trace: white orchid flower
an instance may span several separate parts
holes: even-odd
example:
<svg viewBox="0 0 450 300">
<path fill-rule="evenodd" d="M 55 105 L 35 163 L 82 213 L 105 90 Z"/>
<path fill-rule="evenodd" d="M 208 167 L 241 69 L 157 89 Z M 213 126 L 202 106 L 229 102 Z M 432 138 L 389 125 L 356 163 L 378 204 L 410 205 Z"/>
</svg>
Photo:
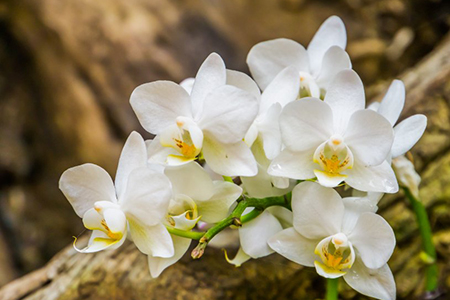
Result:
<svg viewBox="0 0 450 300">
<path fill-rule="evenodd" d="M 147 168 L 147 155 L 144 141 L 138 133 L 132 132 L 126 142 L 121 154 L 114 183 L 106 171 L 97 165 L 91 164 L 85 164 L 68 169 L 63 173 L 59 182 L 59 186 L 79 217 L 81 217 L 86 228 L 93 231 L 87 247 L 78 251 L 85 253 L 95 252 L 106 249 L 114 249 L 120 246 L 126 239 L 128 229 L 135 244 L 140 251 L 150 256 L 161 257 L 170 257 L 174 255 L 174 247 L 169 233 L 163 223 L 166 217 L 171 195 L 171 188 L 169 179 L 164 175 Z"/>
<path fill-rule="evenodd" d="M 255 259 L 267 256 L 275 252 L 267 243 L 270 238 L 281 231 L 285 228 L 292 227 L 293 213 L 285 208 L 280 206 L 268 207 L 263 213 L 262 213 L 254 219 L 244 224 L 238 229 L 240 246 L 237 253 L 233 259 L 229 259 L 227 253 L 225 253 L 226 260 L 237 267 L 239 267 L 244 263 L 252 258 Z M 253 209 L 250 208 L 245 211 L 243 215 L 250 213 Z"/>
<path fill-rule="evenodd" d="M 392 228 L 383 218 L 373 212 L 376 207 L 370 204 L 366 206 L 362 205 L 354 198 L 342 199 L 336 191 L 312 182 L 302 182 L 293 191 L 292 199 L 293 219 L 293 227 L 283 230 L 268 240 L 269 246 L 283 256 L 299 264 L 310 267 L 314 267 L 319 275 L 328 278 L 335 278 L 342 277 L 352 288 L 361 293 L 378 299 L 387 300 L 394 300 L 396 291 L 393 275 L 387 264 L 388 259 L 392 256 L 395 245 L 395 238 Z"/>
<path fill-rule="evenodd" d="M 172 184 L 173 196 L 169 206 L 166 222 L 166 226 L 188 231 L 194 228 L 199 221 L 210 223 L 216 223 L 227 217 L 233 203 L 239 198 L 242 193 L 242 189 L 238 186 L 229 182 L 219 181 L 213 181 L 205 170 L 195 162 L 192 162 L 184 165 L 173 167 L 167 167 L 164 171 L 166 175 L 170 180 Z M 158 277 L 164 269 L 178 261 L 185 253 L 188 249 L 191 243 L 191 239 L 178 236 L 171 234 L 175 251 L 175 254 L 171 257 L 149 257 L 149 265 L 152 277 Z"/>
<path fill-rule="evenodd" d="M 336 16 L 331 16 L 321 26 L 311 41 L 307 49 L 295 41 L 283 38 L 262 42 L 254 46 L 248 54 L 247 61 L 251 74 L 262 90 L 265 90 L 279 72 L 289 66 L 296 67 L 298 74 L 297 78 L 300 84 L 299 97 L 310 96 L 320 98 L 328 88 L 335 75 L 341 71 L 347 69 L 351 69 L 351 62 L 349 57 L 345 50 L 347 39 L 346 32 L 344 24 L 340 18 Z"/>
<path fill-rule="evenodd" d="M 390 164 L 385 161 L 391 149 L 394 136 L 391 124 L 383 117 L 371 110 L 365 109 L 365 99 L 363 85 L 358 75 L 352 70 L 345 70 L 337 74 L 326 95 L 324 101 L 316 98 L 305 98 L 301 101 L 296 101 L 286 105 L 280 117 L 280 124 L 282 139 L 286 148 L 272 161 L 268 171 L 269 175 L 304 180 L 316 177 L 319 183 L 328 187 L 334 187 L 345 181 L 349 186 L 362 191 L 368 191 L 394 193 L 398 191 L 398 184 Z"/>
<path fill-rule="evenodd" d="M 386 118 L 394 129 L 394 139 L 391 152 L 391 157 L 394 158 L 404 154 L 414 146 L 422 136 L 426 128 L 427 122 L 426 115 L 418 114 L 408 117 L 396 125 L 399 117 L 403 109 L 405 101 L 405 86 L 401 80 L 394 80 L 391 84 L 386 94 L 380 103 L 376 102 L 372 103 L 368 108 L 377 111 L 378 113 Z"/>
<path fill-rule="evenodd" d="M 190 94 L 188 84 L 184 87 L 169 81 L 158 81 L 144 84 L 136 88 L 131 95 L 130 102 L 142 126 L 151 133 L 159 135 L 154 140 L 159 141 L 161 148 L 157 148 L 158 144 L 154 143 L 154 152 L 166 157 L 168 165 L 176 165 L 186 163 L 194 160 L 202 153 L 205 160 L 216 173 L 227 176 L 236 176 L 240 175 L 251 176 L 255 175 L 257 171 L 256 163 L 249 148 L 242 140 L 256 116 L 258 109 L 258 101 L 252 94 L 231 85 L 227 85 L 227 74 L 224 63 L 220 56 L 213 53 L 203 63 L 198 72 Z"/>
</svg>

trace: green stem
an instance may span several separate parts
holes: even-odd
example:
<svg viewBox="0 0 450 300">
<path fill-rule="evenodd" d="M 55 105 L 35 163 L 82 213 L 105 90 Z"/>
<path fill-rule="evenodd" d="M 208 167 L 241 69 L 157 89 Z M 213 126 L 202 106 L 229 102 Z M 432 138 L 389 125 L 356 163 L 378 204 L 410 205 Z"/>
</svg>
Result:
<svg viewBox="0 0 450 300">
<path fill-rule="evenodd" d="M 290 209 L 290 201 L 284 195 L 279 197 L 257 198 L 247 198 L 243 197 L 238 200 L 238 204 L 229 216 L 216 224 L 207 231 L 199 241 L 197 247 L 192 252 L 191 256 L 195 259 L 200 258 L 203 254 L 208 243 L 213 237 L 226 228 L 232 225 L 238 226 L 242 226 L 243 221 L 247 222 L 255 218 L 268 207 L 273 206 L 282 206 Z M 254 211 L 242 217 L 243 213 L 247 207 L 255 207 Z"/>
<path fill-rule="evenodd" d="M 224 181 L 232 183 L 234 183 L 232 178 L 228 176 L 222 176 L 224 180 Z"/>
<path fill-rule="evenodd" d="M 326 300 L 338 300 L 338 292 L 339 278 L 332 279 L 328 278 L 327 278 L 326 291 Z"/>
<path fill-rule="evenodd" d="M 438 285 L 438 270 L 436 262 L 436 251 L 433 243 L 432 236 L 432 232 L 427 212 L 425 207 L 419 199 L 412 194 L 410 190 L 406 187 L 402 187 L 406 196 L 410 202 L 416 217 L 422 240 L 423 250 L 426 254 L 426 258 L 424 261 L 428 264 L 426 268 L 426 291 L 433 291 L 437 289 Z"/>
<path fill-rule="evenodd" d="M 195 240 L 200 240 L 203 236 L 205 232 L 186 231 L 184 230 L 178 229 L 170 226 L 166 226 L 166 227 L 170 234 L 176 235 L 178 236 L 187 238 Z"/>
</svg>

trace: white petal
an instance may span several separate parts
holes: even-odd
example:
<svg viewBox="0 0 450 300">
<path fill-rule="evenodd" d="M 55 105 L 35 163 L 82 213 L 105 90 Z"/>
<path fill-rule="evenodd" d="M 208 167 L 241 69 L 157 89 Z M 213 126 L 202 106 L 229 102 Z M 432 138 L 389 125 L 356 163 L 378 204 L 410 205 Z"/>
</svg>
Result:
<svg viewBox="0 0 450 300">
<path fill-rule="evenodd" d="M 225 253 L 225 257 L 228 263 L 229 263 L 236 266 L 237 267 L 239 267 L 244 263 L 251 259 L 251 256 L 250 256 L 243 251 L 242 247 L 239 247 L 239 249 L 237 253 L 233 259 L 229 259 L 226 250 Z"/>
<path fill-rule="evenodd" d="M 140 168 L 130 173 L 128 184 L 121 205 L 122 210 L 126 213 L 127 219 L 132 218 L 146 225 L 151 226 L 158 224 L 166 215 L 170 200 L 172 195 L 171 190 L 171 185 L 169 179 L 164 175 L 147 168 Z"/>
<path fill-rule="evenodd" d="M 244 188 L 247 195 L 251 197 L 260 198 L 275 196 L 280 196 L 286 194 L 290 189 L 282 189 L 276 188 L 272 182 L 272 177 L 267 172 L 266 168 L 264 168 L 258 163 L 258 175 L 251 177 L 246 177 L 242 176 L 241 179 Z"/>
<path fill-rule="evenodd" d="M 264 90 L 275 77 L 275 76 L 285 68 L 289 66 L 294 66 L 300 71 L 304 71 L 309 72 L 309 60 L 308 55 L 303 46 L 292 40 L 282 38 L 259 43 L 251 49 L 247 57 L 247 61 L 251 74 L 262 90 Z"/>
<path fill-rule="evenodd" d="M 327 90 L 330 84 L 334 78 L 340 71 L 353 68 L 349 56 L 344 49 L 338 46 L 333 46 L 325 52 L 322 63 L 320 72 L 317 77 L 316 81 L 319 86 L 324 89 Z"/>
<path fill-rule="evenodd" d="M 392 127 L 388 121 L 377 113 L 371 110 L 366 109 L 355 112 L 348 123 L 348 128 L 344 136 L 344 141 L 351 150 L 354 156 L 354 160 L 358 160 L 366 166 L 372 166 L 381 164 L 387 157 L 390 151 L 394 137 Z"/>
<path fill-rule="evenodd" d="M 200 165 L 195 162 L 191 162 L 182 166 L 174 167 L 166 167 L 165 172 L 166 176 L 170 179 L 172 186 L 173 194 L 183 194 L 188 196 L 195 201 L 200 200 L 206 200 L 210 199 L 214 192 L 214 187 L 213 182 L 208 174 Z"/>
<path fill-rule="evenodd" d="M 115 234 L 120 233 L 123 235 L 126 235 L 127 226 L 126 217 L 124 213 L 119 209 L 109 208 L 111 209 L 106 209 L 103 214 L 103 216 L 108 227 L 111 232 Z"/>
<path fill-rule="evenodd" d="M 286 147 L 294 151 L 303 151 L 312 148 L 316 148 L 322 143 L 330 138 L 333 133 L 333 115 L 329 105 L 318 99 L 314 98 L 304 98 L 300 101 L 296 101 L 286 105 L 281 114 L 280 119 L 280 124 L 282 139 Z"/>
<path fill-rule="evenodd" d="M 314 163 L 313 159 L 314 149 L 312 149 L 300 152 L 295 152 L 285 149 L 272 161 L 267 172 L 272 176 L 276 176 L 302 180 L 307 179 L 314 178 L 315 176 L 313 171 L 316 167 L 318 165 Z"/>
<path fill-rule="evenodd" d="M 170 155 L 179 155 L 179 154 L 175 149 L 168 147 L 161 146 L 160 137 L 158 134 L 153 140 L 149 140 L 145 141 L 147 150 L 148 162 L 150 164 L 156 164 L 165 165 L 167 162 L 167 157 Z"/>
<path fill-rule="evenodd" d="M 295 187 L 292 193 L 292 209 L 294 216 L 294 220 L 293 224 L 296 231 L 305 237 L 311 239 L 320 239 L 340 232 L 341 228 L 342 220 L 344 213 L 344 206 L 341 198 L 335 190 L 321 186 L 317 183 L 311 182 L 302 182 Z"/>
<path fill-rule="evenodd" d="M 274 252 L 267 244 L 268 239 L 283 230 L 283 229 L 279 221 L 272 215 L 269 212 L 265 211 L 263 213 L 254 219 L 249 222 L 244 224 L 239 230 L 241 247 L 242 247 L 243 251 L 253 258 L 257 258 L 266 256 Z"/>
<path fill-rule="evenodd" d="M 345 213 L 343 219 L 342 232 L 347 235 L 354 229 L 357 221 L 362 213 L 366 212 L 370 212 L 375 213 L 378 209 L 377 203 L 379 199 L 378 198 L 372 198 L 368 196 L 364 197 L 349 197 L 343 198 L 343 202 L 345 207 Z"/>
<path fill-rule="evenodd" d="M 262 94 L 261 99 L 260 113 L 266 112 L 273 104 L 278 103 L 283 107 L 287 104 L 297 99 L 299 92 L 300 85 L 299 74 L 297 68 L 291 66 L 282 70 L 273 80 L 267 87 Z"/>
<path fill-rule="evenodd" d="M 278 103 L 274 103 L 268 110 L 264 117 L 258 123 L 258 128 L 260 136 L 262 140 L 263 145 L 265 154 L 268 159 L 272 159 L 280 153 L 282 145 L 281 138 L 281 134 L 279 124 L 279 119 L 281 112 L 281 105 Z"/>
<path fill-rule="evenodd" d="M 390 122 L 393 127 L 398 119 L 403 108 L 405 100 L 405 86 L 401 80 L 394 80 L 391 84 L 378 109 L 378 113 L 384 117 Z"/>
<path fill-rule="evenodd" d="M 378 269 L 369 269 L 357 258 L 353 266 L 344 277 L 347 284 L 361 294 L 383 300 L 395 300 L 396 296 L 396 288 L 394 278 L 388 265 L 386 264 L 382 267 Z"/>
<path fill-rule="evenodd" d="M 329 48 L 336 45 L 343 49 L 345 49 L 347 41 L 346 31 L 345 26 L 341 19 L 336 16 L 331 16 L 322 24 L 316 33 L 308 46 L 307 51 L 310 57 L 311 69 L 313 73 L 317 73 L 320 69 L 324 55 Z"/>
<path fill-rule="evenodd" d="M 192 109 L 195 117 L 202 111 L 206 95 L 208 94 L 217 88 L 226 84 L 226 72 L 225 65 L 221 57 L 216 53 L 211 53 L 205 60 L 199 69 L 197 73 L 191 94 Z"/>
<path fill-rule="evenodd" d="M 92 209 L 87 210 L 83 216 L 83 224 L 87 229 L 92 230 L 102 230 L 102 227 L 101 222 L 103 218 L 94 208 L 90 208 Z"/>
<path fill-rule="evenodd" d="M 392 149 L 392 156 L 394 158 L 403 154 L 410 150 L 417 142 L 423 134 L 426 128 L 427 124 L 427 119 L 425 115 L 418 114 L 408 118 L 404 120 L 396 126 L 394 128 L 395 135 L 393 144 Z"/>
<path fill-rule="evenodd" d="M 320 240 L 314 240 L 308 239 L 296 232 L 294 228 L 288 228 L 278 233 L 269 239 L 268 243 L 271 248 L 279 254 L 283 256 L 292 261 L 304 266 L 310 267 L 314 267 L 314 261 L 317 257 L 314 253 L 315 248 L 319 241 Z"/>
<path fill-rule="evenodd" d="M 134 218 L 128 217 L 130 232 L 133 241 L 138 249 L 143 253 L 149 255 L 166 258 L 174 256 L 174 247 L 171 236 L 167 230 L 165 226 L 160 223 L 153 226 L 149 226 L 144 224 L 140 221 Z"/>
<path fill-rule="evenodd" d="M 195 78 L 190 77 L 185 79 L 181 82 L 178 84 L 185 89 L 188 94 L 191 94 L 192 90 L 195 80 Z"/>
<path fill-rule="evenodd" d="M 340 269 L 331 268 L 320 262 L 316 260 L 315 262 L 314 260 L 314 265 L 316 270 L 319 275 L 325 278 L 332 279 L 338 278 L 343 276 L 343 275 L 347 273 L 344 271 L 338 270 Z"/>
<path fill-rule="evenodd" d="M 400 185 L 406 187 L 419 199 L 419 185 L 421 181 L 421 177 L 420 176 L 415 169 L 413 163 L 403 155 L 401 155 L 392 160 L 392 166 L 397 178 Z"/>
<path fill-rule="evenodd" d="M 292 211 L 291 211 L 286 208 L 279 206 L 272 206 L 266 209 L 270 213 L 275 217 L 276 217 L 284 229 L 285 228 L 292 227 L 293 225 L 293 215 Z"/>
<path fill-rule="evenodd" d="M 258 128 L 256 124 L 256 122 L 253 122 L 246 134 L 244 138 L 245 143 L 250 147 L 251 147 L 253 143 L 254 143 L 258 136 Z"/>
<path fill-rule="evenodd" d="M 120 157 L 116 174 L 115 181 L 115 185 L 118 199 L 122 198 L 125 191 L 128 180 L 128 177 L 131 171 L 138 168 L 146 166 L 147 162 L 147 152 L 145 143 L 143 139 L 139 133 L 133 131 L 129 136 L 125 144 Z"/>
<path fill-rule="evenodd" d="M 229 228 L 226 229 L 220 232 L 208 243 L 208 247 L 213 247 L 218 249 L 222 249 L 225 247 L 230 247 L 237 248 L 239 245 L 239 234 L 238 230 Z"/>
<path fill-rule="evenodd" d="M 365 97 L 363 83 L 357 74 L 352 70 L 345 70 L 338 73 L 334 78 L 329 87 L 325 96 L 324 102 L 330 105 L 333 115 L 335 127 L 335 134 L 342 134 L 347 127 L 347 123 L 354 112 L 365 108 Z"/>
<path fill-rule="evenodd" d="M 156 278 L 168 267 L 172 265 L 178 261 L 186 252 L 189 248 L 191 241 L 190 239 L 185 238 L 173 235 L 171 235 L 173 240 L 174 250 L 174 256 L 167 258 L 151 256 L 150 254 L 148 257 L 148 262 L 150 273 L 152 278 Z"/>
<path fill-rule="evenodd" d="M 213 171 L 224 176 L 254 176 L 257 172 L 257 165 L 255 159 L 247 145 L 243 141 L 232 144 L 223 144 L 211 137 L 205 137 L 203 148 L 203 154 L 206 161 Z"/>
<path fill-rule="evenodd" d="M 142 126 L 149 132 L 154 134 L 158 134 L 166 127 L 174 123 L 176 118 L 179 116 L 184 116 L 191 117 L 192 115 L 189 95 L 184 88 L 173 82 L 167 81 L 156 81 L 149 83 L 143 84 L 137 87 L 133 92 L 130 99 L 130 103 Z"/>
<path fill-rule="evenodd" d="M 348 177 L 345 175 L 333 174 L 332 176 L 330 173 L 315 169 L 314 172 L 317 178 L 317 182 L 322 185 L 322 186 L 331 188 L 336 187 L 343 181 Z"/>
<path fill-rule="evenodd" d="M 243 90 L 230 86 L 223 86 L 215 90 L 207 95 L 205 100 L 203 113 L 201 118 L 197 123 L 203 131 L 213 135 L 218 140 L 224 143 L 235 143 L 242 140 L 256 117 L 258 110 L 258 101 L 253 95 Z"/>
<path fill-rule="evenodd" d="M 345 171 L 348 176 L 346 182 L 349 186 L 362 191 L 378 192 L 391 193 L 395 193 L 399 190 L 397 180 L 390 164 L 385 160 L 381 165 L 370 167 L 366 167 L 362 165 L 355 161 L 353 168 Z"/>
<path fill-rule="evenodd" d="M 59 182 L 59 187 L 68 200 L 79 217 L 83 217 L 84 213 L 88 210 L 93 207 L 95 202 L 100 201 L 106 201 L 117 202 L 113 183 L 111 178 L 107 172 L 99 166 L 92 164 L 84 164 L 66 170 L 62 175 Z"/>
<path fill-rule="evenodd" d="M 253 80 L 251 77 L 244 73 L 238 71 L 230 70 L 227 69 L 226 72 L 227 77 L 226 82 L 227 85 L 230 85 L 246 91 L 253 95 L 258 99 L 261 97 L 261 93 L 258 86 Z"/>
<path fill-rule="evenodd" d="M 376 269 L 382 267 L 389 259 L 394 251 L 395 243 L 395 238 L 393 230 L 387 222 L 380 216 L 369 212 L 361 214 L 353 230 L 348 237 L 352 244 L 357 249 L 362 260 L 366 266 L 372 269 Z"/>
<path fill-rule="evenodd" d="M 242 188 L 233 183 L 221 181 L 214 181 L 214 193 L 210 199 L 201 201 L 196 201 L 198 208 L 198 212 L 201 217 L 201 220 L 208 223 L 216 223 L 227 217 L 230 210 L 231 205 L 239 198 L 242 193 Z"/>
<path fill-rule="evenodd" d="M 90 239 L 87 246 L 85 248 L 81 249 L 76 248 L 75 243 L 74 246 L 75 250 L 81 253 L 92 253 L 107 249 L 110 250 L 116 249 L 122 245 L 126 239 L 126 231 L 123 237 L 119 240 L 110 239 L 104 232 L 98 230 L 94 230 L 91 235 Z"/>
</svg>

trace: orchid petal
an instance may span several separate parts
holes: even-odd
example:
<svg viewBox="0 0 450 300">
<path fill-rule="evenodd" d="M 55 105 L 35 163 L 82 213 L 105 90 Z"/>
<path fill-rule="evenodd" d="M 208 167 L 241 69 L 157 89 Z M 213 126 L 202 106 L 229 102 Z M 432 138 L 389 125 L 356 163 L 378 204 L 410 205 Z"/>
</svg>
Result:
<svg viewBox="0 0 450 300">
<path fill-rule="evenodd" d="M 173 241 L 174 249 L 174 256 L 167 258 L 161 257 L 157 257 L 150 255 L 148 257 L 148 262 L 150 273 L 152 278 L 156 278 L 168 267 L 172 265 L 178 261 L 186 252 L 188 250 L 192 240 L 174 235 L 170 235 Z"/>
<path fill-rule="evenodd" d="M 258 110 L 258 101 L 254 96 L 247 92 L 232 86 L 224 86 L 214 90 L 206 96 L 203 113 L 198 123 L 201 129 L 212 135 L 218 140 L 224 143 L 236 143 L 243 139 L 248 130 L 256 117 Z"/>
<path fill-rule="evenodd" d="M 318 73 L 316 81 L 319 86 L 324 89 L 327 90 L 330 84 L 334 78 L 340 71 L 352 68 L 350 57 L 344 49 L 338 46 L 332 46 L 325 52 L 321 66 L 320 73 Z"/>
<path fill-rule="evenodd" d="M 335 190 L 321 186 L 317 183 L 311 182 L 302 182 L 295 187 L 292 193 L 292 209 L 294 216 L 294 220 L 293 224 L 296 231 L 305 237 L 311 239 L 318 239 L 339 233 L 341 229 L 342 219 L 344 212 L 344 206 L 341 198 Z"/>
<path fill-rule="evenodd" d="M 201 220 L 208 223 L 216 223 L 227 217 L 230 210 L 231 205 L 241 196 L 242 192 L 242 188 L 235 184 L 229 182 L 219 181 L 214 181 L 214 193 L 210 199 L 201 201 L 196 201 L 198 208 L 198 212 L 201 217 Z"/>
<path fill-rule="evenodd" d="M 401 80 L 394 80 L 391 84 L 386 94 L 382 100 L 378 109 L 378 113 L 387 119 L 391 124 L 391 126 L 394 126 L 398 119 L 403 108 L 405 100 L 405 86 Z"/>
<path fill-rule="evenodd" d="M 59 182 L 59 187 L 70 203 L 78 216 L 82 218 L 85 212 L 94 206 L 95 202 L 104 200 L 105 201 L 117 202 L 115 193 L 115 189 L 111 178 L 107 172 L 99 166 L 92 164 L 84 164 L 66 170 L 62 175 Z"/>
<path fill-rule="evenodd" d="M 244 73 L 237 71 L 227 69 L 226 72 L 227 77 L 226 82 L 227 85 L 230 85 L 246 91 L 254 96 L 258 99 L 261 97 L 261 93 L 258 86 L 253 80 L 251 77 Z"/>
<path fill-rule="evenodd" d="M 353 230 L 348 237 L 351 241 L 354 247 L 357 249 L 362 260 L 367 267 L 373 269 L 377 269 L 386 264 L 394 251 L 395 243 L 395 238 L 393 230 L 387 222 L 380 216 L 374 213 L 366 212 L 361 215 L 355 225 Z"/>
<path fill-rule="evenodd" d="M 225 253 L 225 257 L 228 263 L 229 263 L 237 267 L 239 267 L 244 263 L 251 259 L 251 256 L 250 256 L 243 251 L 242 247 L 239 247 L 238 251 L 237 253 L 233 259 L 229 259 L 226 250 Z"/>
<path fill-rule="evenodd" d="M 317 257 L 314 253 L 316 245 L 318 244 L 319 240 L 308 239 L 299 234 L 294 228 L 288 228 L 278 233 L 269 239 L 268 243 L 271 248 L 279 254 L 294 262 L 304 266 L 310 267 L 314 267 L 314 262 Z"/>
<path fill-rule="evenodd" d="M 216 53 L 211 53 L 205 60 L 199 69 L 197 73 L 191 94 L 192 109 L 194 116 L 198 116 L 202 111 L 206 96 L 208 94 L 221 86 L 226 85 L 226 72 L 225 65 L 221 57 Z"/>
<path fill-rule="evenodd" d="M 255 159 L 247 145 L 243 141 L 232 144 L 224 144 L 214 139 L 213 137 L 205 137 L 203 148 L 203 154 L 206 161 L 212 170 L 217 173 L 226 176 L 254 176 L 257 172 L 257 165 Z"/>
<path fill-rule="evenodd" d="M 184 88 L 173 82 L 167 81 L 157 81 L 149 83 L 143 84 L 137 87 L 133 92 L 130 99 L 131 105 L 135 113 L 144 129 L 153 134 L 158 134 L 166 127 L 174 123 L 176 118 L 180 116 L 192 117 L 191 107 L 189 95 Z"/>
<path fill-rule="evenodd" d="M 394 127 L 395 136 L 394 137 L 394 141 L 392 147 L 392 157 L 394 158 L 399 156 L 405 153 L 411 149 L 417 142 L 421 137 L 426 129 L 427 123 L 427 119 L 425 115 L 417 114 L 419 115 L 414 115 L 404 120 Z"/>
<path fill-rule="evenodd" d="M 119 240 L 112 239 L 107 236 L 104 232 L 98 230 L 94 230 L 92 233 L 87 246 L 83 249 L 79 249 L 74 245 L 75 250 L 81 253 L 92 253 L 101 251 L 106 249 L 111 250 L 115 249 L 119 247 L 123 244 L 126 239 L 126 231 L 122 238 Z"/>
<path fill-rule="evenodd" d="M 294 151 L 303 151 L 312 148 L 316 148 L 322 143 L 330 138 L 333 133 L 333 115 L 329 105 L 318 99 L 314 98 L 304 98 L 300 101 L 292 102 L 285 106 L 280 116 L 280 124 L 282 139 L 287 148 Z"/>
<path fill-rule="evenodd" d="M 156 278 L 168 267 L 169 267 L 181 259 L 188 249 L 191 244 L 191 240 L 186 238 L 180 237 L 175 235 L 171 235 L 173 241 L 173 245 L 175 250 L 173 257 L 158 257 L 150 255 L 148 257 L 148 266 L 150 270 L 150 274 L 152 278 Z"/>
<path fill-rule="evenodd" d="M 241 246 L 245 253 L 246 253 L 253 258 L 257 258 L 266 256 L 274 252 L 267 244 L 268 239 L 283 230 L 283 229 L 279 221 L 272 215 L 269 212 L 265 211 L 260 215 L 239 228 L 240 240 Z"/>
<path fill-rule="evenodd" d="M 354 112 L 365 108 L 365 96 L 363 83 L 355 71 L 351 70 L 343 70 L 336 75 L 330 85 L 325 96 L 324 102 L 330 106 L 333 113 L 335 133 L 338 134 L 342 134 L 347 127 L 347 123 Z"/>
<path fill-rule="evenodd" d="M 343 49 L 347 48 L 346 47 L 347 39 L 345 26 L 343 22 L 338 16 L 332 16 L 325 20 L 322 24 L 318 30 L 315 34 L 308 46 L 307 51 L 310 58 L 311 67 L 312 73 L 318 73 L 321 68 L 322 63 L 325 53 L 329 49 L 333 46 L 337 46 Z"/>
<path fill-rule="evenodd" d="M 287 39 L 282 38 L 259 43 L 251 49 L 247 57 L 247 61 L 251 74 L 262 90 L 265 90 L 269 84 L 277 75 L 280 72 L 288 66 L 294 66 L 300 71 L 304 71 L 309 72 L 309 58 L 307 53 L 303 46 L 294 41 Z"/>
<path fill-rule="evenodd" d="M 348 285 L 360 293 L 368 296 L 383 300 L 395 300 L 396 296 L 396 288 L 394 278 L 390 269 L 387 264 L 378 269 L 370 269 L 365 266 L 361 260 L 357 258 L 354 264 L 344 277 L 344 279 Z"/>
<path fill-rule="evenodd" d="M 273 104 L 278 103 L 283 107 L 287 104 L 297 99 L 299 93 L 300 83 L 298 70 L 295 67 L 291 66 L 282 70 L 273 80 L 267 87 L 262 94 L 261 99 L 260 110 L 259 108 L 260 113 L 266 112 Z"/>
<path fill-rule="evenodd" d="M 307 179 L 314 178 L 315 176 L 313 171 L 317 165 L 313 162 L 314 149 L 310 149 L 305 151 L 299 152 L 295 152 L 285 149 L 273 160 L 268 169 L 267 173 L 273 176 L 283 177 L 302 180 Z"/>
<path fill-rule="evenodd" d="M 179 85 L 185 89 L 188 94 L 191 94 L 193 86 L 195 82 L 195 78 L 189 77 L 191 78 L 187 78 L 180 82 Z"/>
<path fill-rule="evenodd" d="M 174 256 L 174 247 L 173 242 L 171 236 L 166 228 L 163 224 L 159 223 L 153 226 L 149 226 L 137 219 L 128 217 L 129 227 L 131 236 L 136 246 L 142 253 L 153 256 L 167 258 Z"/>
<path fill-rule="evenodd" d="M 146 166 L 147 162 L 147 152 L 145 143 L 143 139 L 139 133 L 133 131 L 129 136 L 125 144 L 120 157 L 116 174 L 115 180 L 115 184 L 117 196 L 118 200 L 122 198 L 125 191 L 128 179 L 129 174 L 135 169 Z"/>
<path fill-rule="evenodd" d="M 378 192 L 391 193 L 396 193 L 399 189 L 397 181 L 395 174 L 390 165 L 386 160 L 381 164 L 377 166 L 367 167 L 355 161 L 352 169 L 348 169 L 344 172 L 348 175 L 346 182 L 349 186 L 362 191 Z"/>
<path fill-rule="evenodd" d="M 125 194 L 120 204 L 128 219 L 133 218 L 147 226 L 154 226 L 161 222 L 161 220 L 165 218 L 169 204 L 170 199 L 172 195 L 171 190 L 171 185 L 169 179 L 164 175 L 146 168 L 139 168 L 130 173 L 130 174 Z"/>
<path fill-rule="evenodd" d="M 372 166 L 381 164 L 387 157 L 391 149 L 394 137 L 392 127 L 388 121 L 377 113 L 371 110 L 366 109 L 355 112 L 351 117 L 348 123 L 348 128 L 344 136 L 345 142 L 352 152 L 355 160 L 358 160 L 366 166 Z"/>
<path fill-rule="evenodd" d="M 263 145 L 265 154 L 268 159 L 272 159 L 280 153 L 282 145 L 280 129 L 279 124 L 279 119 L 281 112 L 281 106 L 279 103 L 275 103 L 268 109 L 265 115 L 258 124 L 259 133 L 262 140 Z"/>
<path fill-rule="evenodd" d="M 183 194 L 188 196 L 196 201 L 199 200 L 207 200 L 211 198 L 214 192 L 214 184 L 207 172 L 196 162 L 193 162 L 177 167 L 169 167 L 165 169 L 165 173 L 171 182 L 174 195 L 179 194 Z"/>
</svg>

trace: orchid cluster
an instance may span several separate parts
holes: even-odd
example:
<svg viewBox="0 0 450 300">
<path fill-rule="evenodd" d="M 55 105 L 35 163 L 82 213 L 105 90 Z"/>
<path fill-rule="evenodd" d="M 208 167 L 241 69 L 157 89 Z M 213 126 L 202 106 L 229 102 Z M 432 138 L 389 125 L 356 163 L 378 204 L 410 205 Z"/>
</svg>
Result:
<svg viewBox="0 0 450 300">
<path fill-rule="evenodd" d="M 426 127 L 426 116 L 416 115 L 396 124 L 404 105 L 405 89 L 402 81 L 394 80 L 381 103 L 373 103 L 367 109 L 363 83 L 352 67 L 346 48 L 346 30 L 341 19 L 333 15 L 323 23 L 306 49 L 297 42 L 286 39 L 277 39 L 256 44 L 248 54 L 247 61 L 253 79 L 244 73 L 227 69 L 221 57 L 213 52 L 203 63 L 195 78 L 188 78 L 179 84 L 169 81 L 156 81 L 138 86 L 131 95 L 130 103 L 144 129 L 156 137 L 146 141 L 135 131 L 129 135 L 121 154 L 114 182 L 105 170 L 93 164 L 85 164 L 65 170 L 60 180 L 60 188 L 87 229 L 93 230 L 87 246 L 76 250 L 86 253 L 119 248 L 128 237 L 147 256 L 151 277 L 157 277 L 165 269 L 180 259 L 188 250 L 192 240 L 200 240 L 192 253 L 193 258 L 200 258 L 208 244 L 219 247 L 229 243 L 240 243 L 236 257 L 226 260 L 237 266 L 252 258 L 260 258 L 275 252 L 300 265 L 315 268 L 318 274 L 326 278 L 343 278 L 355 291 L 379 299 L 395 299 L 396 290 L 393 276 L 387 264 L 396 244 L 393 229 L 376 211 L 383 193 L 397 193 L 400 183 L 416 193 L 420 178 L 403 155 L 420 139 Z"/>
</svg>

